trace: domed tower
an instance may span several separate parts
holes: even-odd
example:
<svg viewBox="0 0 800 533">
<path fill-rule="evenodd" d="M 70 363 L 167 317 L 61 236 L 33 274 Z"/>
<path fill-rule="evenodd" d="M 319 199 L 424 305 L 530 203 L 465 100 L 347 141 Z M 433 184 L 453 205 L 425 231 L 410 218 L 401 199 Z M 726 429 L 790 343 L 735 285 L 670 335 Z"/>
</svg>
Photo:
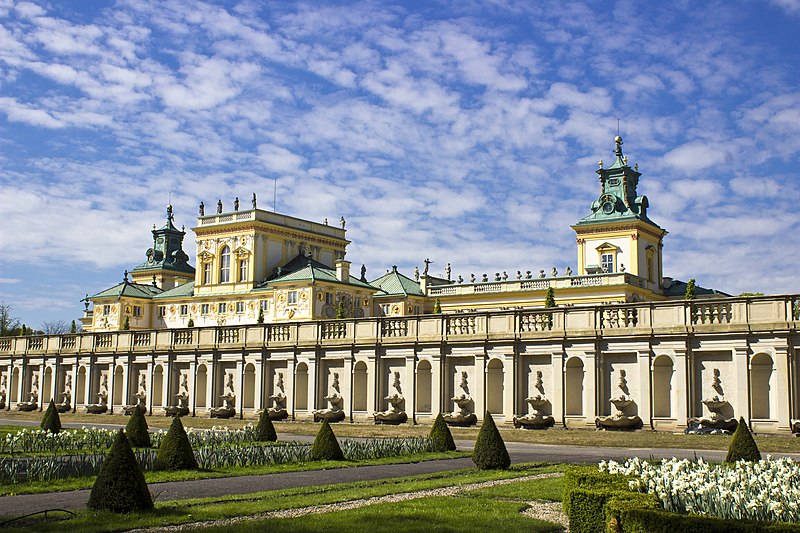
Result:
<svg viewBox="0 0 800 533">
<path fill-rule="evenodd" d="M 652 292 L 660 293 L 663 269 L 662 257 L 663 237 L 668 233 L 648 218 L 647 211 L 649 204 L 647 196 L 638 196 L 637 187 L 641 175 L 637 165 L 631 169 L 622 150 L 623 139 L 618 135 L 615 139 L 614 162 L 606 168 L 600 160 L 597 172 L 601 186 L 600 197 L 590 205 L 592 212 L 571 228 L 576 232 L 578 252 L 579 275 L 627 273 L 640 279 L 630 282 Z"/>
<path fill-rule="evenodd" d="M 168 290 L 193 280 L 195 276 L 195 269 L 188 262 L 189 258 L 182 248 L 185 231 L 177 229 L 173 224 L 173 216 L 172 205 L 167 205 L 165 225 L 159 229 L 153 226 L 153 246 L 146 251 L 146 261 L 134 268 L 131 272 L 132 282 L 137 283 L 149 284 L 155 282 L 160 289 Z"/>
</svg>

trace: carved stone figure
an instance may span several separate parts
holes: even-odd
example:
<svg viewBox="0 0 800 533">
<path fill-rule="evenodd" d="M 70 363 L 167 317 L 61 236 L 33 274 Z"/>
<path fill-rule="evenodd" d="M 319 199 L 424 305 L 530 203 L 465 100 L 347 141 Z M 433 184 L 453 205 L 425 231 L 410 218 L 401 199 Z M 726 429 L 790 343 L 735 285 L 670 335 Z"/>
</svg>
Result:
<svg viewBox="0 0 800 533">
<path fill-rule="evenodd" d="M 256 193 L 253 193 L 252 200 L 252 209 L 257 209 L 257 200 Z"/>
<path fill-rule="evenodd" d="M 205 207 L 203 201 L 201 201 L 199 205 L 199 214 L 200 216 L 204 216 Z"/>
<path fill-rule="evenodd" d="M 420 272 L 418 267 L 415 267 L 414 271 L 414 275 L 415 281 L 419 282 L 420 276 Z"/>
<path fill-rule="evenodd" d="M 462 282 L 464 281 L 462 276 L 460 274 L 457 279 L 457 283 L 460 284 L 464 283 Z"/>
<path fill-rule="evenodd" d="M 474 274 L 470 274 L 470 281 L 471 283 L 475 283 L 476 279 L 476 276 Z"/>
<path fill-rule="evenodd" d="M 330 423 L 334 422 L 338 422 L 344 419 L 346 415 L 342 409 L 344 400 L 340 393 L 339 376 L 338 372 L 333 372 L 331 386 L 334 391 L 324 398 L 329 403 L 330 407 L 313 411 L 314 421 L 316 422 L 326 420 Z"/>
<path fill-rule="evenodd" d="M 544 269 L 540 269 L 539 278 L 546 278 L 546 275 Z"/>
<path fill-rule="evenodd" d="M 551 277 L 556 277 L 558 276 L 558 272 L 556 268 L 557 267 L 553 267 L 551 271 Z"/>
<path fill-rule="evenodd" d="M 275 391 L 269 398 L 273 400 L 273 406 L 267 410 L 269 418 L 273 420 L 281 420 L 288 417 L 288 412 L 286 408 L 286 404 L 287 398 L 285 392 L 285 387 L 283 375 L 283 372 L 277 372 L 276 376 Z"/>
<path fill-rule="evenodd" d="M 427 257 L 424 261 L 424 267 L 423 274 L 424 276 L 428 276 L 429 272 L 429 268 L 430 264 L 434 262 L 428 258 Z"/>
<path fill-rule="evenodd" d="M 620 369 L 617 385 L 619 392 L 619 397 L 612 396 L 609 400 L 615 409 L 614 415 L 609 416 L 597 417 L 595 421 L 597 429 L 618 430 L 633 430 L 642 428 L 642 422 L 641 418 L 634 414 L 628 414 L 636 405 L 632 398 L 631 400 L 626 377 L 627 375 L 625 369 Z"/>
<path fill-rule="evenodd" d="M 376 412 L 373 416 L 376 424 L 389 424 L 396 425 L 406 422 L 408 418 L 402 407 L 404 400 L 402 393 L 399 371 L 395 371 L 393 376 L 394 378 L 392 386 L 396 391 L 392 394 L 387 395 L 384 399 L 388 402 L 389 406 L 387 410 L 382 412 Z"/>
<path fill-rule="evenodd" d="M 344 217 L 342 216 L 340 219 L 340 225 L 341 229 L 345 229 L 346 227 L 346 221 Z"/>
<path fill-rule="evenodd" d="M 571 267 L 567 266 L 565 270 L 565 276 L 569 277 L 572 276 L 572 271 Z"/>
<path fill-rule="evenodd" d="M 234 211 L 238 211 L 239 209 L 239 200 L 238 196 L 236 196 L 234 202 Z"/>
<path fill-rule="evenodd" d="M 456 408 L 453 412 L 443 416 L 444 421 L 449 425 L 463 427 L 474 425 L 477 421 L 477 417 L 470 408 L 472 401 L 469 391 L 468 379 L 468 375 L 466 371 L 462 371 L 459 385 L 460 395 L 458 391 L 451 401 L 455 402 Z"/>
<path fill-rule="evenodd" d="M 449 262 L 446 264 L 445 271 L 445 275 L 447 280 L 450 281 L 451 279 L 451 265 Z"/>
</svg>

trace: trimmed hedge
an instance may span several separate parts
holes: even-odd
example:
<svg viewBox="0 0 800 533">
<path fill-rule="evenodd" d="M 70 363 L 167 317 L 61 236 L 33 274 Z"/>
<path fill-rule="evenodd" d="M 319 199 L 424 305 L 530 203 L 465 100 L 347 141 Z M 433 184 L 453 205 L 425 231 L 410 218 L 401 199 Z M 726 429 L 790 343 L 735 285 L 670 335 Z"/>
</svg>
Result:
<svg viewBox="0 0 800 533">
<path fill-rule="evenodd" d="M 429 434 L 433 447 L 433 451 L 438 452 L 455 451 L 457 448 L 449 428 L 445 422 L 441 413 L 439 413 L 436 418 Z"/>
<path fill-rule="evenodd" d="M 714 517 L 700 516 L 692 514 L 687 515 L 668 512 L 663 510 L 630 508 L 620 512 L 620 529 L 614 530 L 623 533 L 672 533 L 677 531 L 705 533 L 796 533 L 800 532 L 800 524 L 760 522 L 756 521 L 725 519 Z"/>
<path fill-rule="evenodd" d="M 55 434 L 59 433 L 61 429 L 61 424 L 60 417 L 55 405 L 54 400 L 51 399 L 51 401 L 43 416 L 42 420 L 40 424 L 40 428 Z"/>
<path fill-rule="evenodd" d="M 151 447 L 152 445 L 148 428 L 144 413 L 144 409 L 140 406 L 136 406 L 131 415 L 131 417 L 126 426 L 125 433 L 133 447 Z"/>
<path fill-rule="evenodd" d="M 741 416 L 731 441 L 725 462 L 731 463 L 736 462 L 743 458 L 746 461 L 761 461 L 761 455 L 756 443 L 743 417 Z"/>
<path fill-rule="evenodd" d="M 625 476 L 611 474 L 604 472 L 600 472 L 596 466 L 574 466 L 566 468 L 564 476 L 562 504 L 565 514 L 570 515 L 570 503 L 569 494 L 573 491 L 579 489 L 590 489 L 599 487 L 621 492 L 629 492 L 628 485 L 629 478 Z"/>
<path fill-rule="evenodd" d="M 153 464 L 153 470 L 194 470 L 198 469 L 198 464 L 187 435 L 182 424 L 180 416 L 174 417 L 170 427 L 161 444 Z"/>
<path fill-rule="evenodd" d="M 345 459 L 342 450 L 330 425 L 327 420 L 323 420 L 322 424 L 311 448 L 311 460 L 330 460 L 341 461 Z"/>
<path fill-rule="evenodd" d="M 277 442 L 277 434 L 273 423 L 269 416 L 267 409 L 263 409 L 260 416 L 258 424 L 256 428 L 256 435 L 255 440 L 261 442 Z"/>
<path fill-rule="evenodd" d="M 493 469 L 499 469 L 503 470 L 508 469 L 511 463 L 509 455 L 499 431 L 496 426 L 490 413 L 487 411 L 475 443 L 473 451 L 472 458 L 477 467 L 482 470 Z"/>
<path fill-rule="evenodd" d="M 135 511 L 145 511 L 153 508 L 153 502 L 144 475 L 137 462 L 130 445 L 122 429 L 120 429 L 107 456 L 103 462 L 100 471 L 92 488 L 87 507 L 94 510 L 105 510 L 120 513 L 129 513 Z"/>
</svg>

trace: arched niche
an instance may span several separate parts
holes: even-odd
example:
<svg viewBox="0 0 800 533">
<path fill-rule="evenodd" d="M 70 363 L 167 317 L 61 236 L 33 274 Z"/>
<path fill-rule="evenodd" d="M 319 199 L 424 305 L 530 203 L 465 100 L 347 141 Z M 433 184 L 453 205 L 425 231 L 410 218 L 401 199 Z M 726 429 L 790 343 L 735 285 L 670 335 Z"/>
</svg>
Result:
<svg viewBox="0 0 800 533">
<path fill-rule="evenodd" d="M 672 381 L 674 373 L 673 360 L 668 356 L 663 354 L 656 357 L 653 362 L 653 389 L 652 393 L 653 397 L 653 416 L 668 418 L 672 416 Z"/>
<path fill-rule="evenodd" d="M 582 360 L 577 357 L 572 357 L 566 362 L 565 381 L 565 415 L 570 416 L 583 416 L 583 410 L 584 374 L 584 365 Z"/>
<path fill-rule="evenodd" d="M 123 405 L 123 391 L 124 369 L 120 364 L 114 369 L 114 374 L 112 402 L 113 405 Z"/>
<path fill-rule="evenodd" d="M 487 366 L 486 391 L 487 411 L 492 414 L 503 414 L 504 383 L 503 377 L 504 375 L 504 366 L 502 360 L 494 358 L 490 360 Z"/>
<path fill-rule="evenodd" d="M 196 392 L 195 393 L 195 408 L 208 408 L 207 403 L 206 392 L 208 380 L 208 372 L 205 364 L 199 364 L 196 370 L 195 385 Z"/>
<path fill-rule="evenodd" d="M 243 391 L 242 399 L 243 403 L 243 408 L 250 409 L 254 408 L 255 392 L 255 367 L 252 363 L 248 363 L 244 368 Z"/>
<path fill-rule="evenodd" d="M 416 400 L 416 412 L 421 413 L 432 413 L 432 368 L 430 362 L 425 359 L 421 359 L 417 365 Z"/>
<path fill-rule="evenodd" d="M 20 377 L 20 372 L 19 368 L 14 368 L 12 372 L 11 381 L 11 387 L 10 402 L 18 402 L 19 400 L 18 393 Z"/>
<path fill-rule="evenodd" d="M 163 407 L 163 393 L 164 373 L 162 365 L 157 365 L 153 371 L 152 402 L 152 407 Z"/>
<path fill-rule="evenodd" d="M 353 371 L 353 411 L 367 411 L 367 366 L 365 362 L 360 361 L 355 364 Z"/>
<path fill-rule="evenodd" d="M 298 410 L 308 410 L 308 368 L 306 363 L 300 363 L 296 366 L 295 375 L 295 408 Z"/>
<path fill-rule="evenodd" d="M 773 380 L 774 372 L 773 360 L 771 356 L 765 353 L 758 353 L 751 359 L 750 372 L 750 377 L 751 417 L 754 419 L 770 419 L 772 416 L 772 402 L 774 386 Z"/>
</svg>

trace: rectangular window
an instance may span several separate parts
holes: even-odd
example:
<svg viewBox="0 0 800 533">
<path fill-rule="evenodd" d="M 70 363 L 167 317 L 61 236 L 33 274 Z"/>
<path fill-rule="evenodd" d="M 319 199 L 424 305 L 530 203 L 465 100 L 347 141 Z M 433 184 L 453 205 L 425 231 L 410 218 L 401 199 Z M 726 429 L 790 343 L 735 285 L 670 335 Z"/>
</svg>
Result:
<svg viewBox="0 0 800 533">
<path fill-rule="evenodd" d="M 201 304 L 201 314 L 204 315 L 208 315 L 210 311 L 210 306 L 208 303 L 205 303 Z"/>
<path fill-rule="evenodd" d="M 419 315 L 420 313 L 420 306 L 414 306 L 414 313 L 415 315 Z"/>
<path fill-rule="evenodd" d="M 166 306 L 162 306 L 164 305 L 158 307 L 158 314 L 159 318 L 164 318 L 166 315 Z"/>
<path fill-rule="evenodd" d="M 247 262 L 248 261 L 244 260 L 239 262 L 239 277 L 238 281 L 243 282 L 247 281 Z"/>
<path fill-rule="evenodd" d="M 384 316 L 388 316 L 390 313 L 390 304 L 382 304 L 381 307 L 382 315 Z"/>
<path fill-rule="evenodd" d="M 260 303 L 260 309 L 264 311 L 265 312 L 269 310 L 269 301 L 267 300 L 261 300 Z"/>
<path fill-rule="evenodd" d="M 298 298 L 297 291 L 289 291 L 288 294 L 287 299 L 287 303 L 290 305 L 296 305 L 298 300 Z"/>
<path fill-rule="evenodd" d="M 655 281 L 655 279 L 653 267 L 653 261 L 652 257 L 647 259 L 648 280 L 651 281 Z"/>
<path fill-rule="evenodd" d="M 211 263 L 205 263 L 203 266 L 203 274 L 202 283 L 205 285 L 211 284 Z"/>
<path fill-rule="evenodd" d="M 225 303 L 219 303 L 218 306 L 218 312 L 221 314 L 225 313 L 227 310 L 227 304 Z"/>
<path fill-rule="evenodd" d="M 136 317 L 141 317 L 142 315 L 142 307 L 140 306 L 134 306 L 133 309 L 133 316 Z"/>
<path fill-rule="evenodd" d="M 613 254 L 601 254 L 601 268 L 604 273 L 614 273 L 614 258 Z"/>
<path fill-rule="evenodd" d="M 230 282 L 231 259 L 230 254 L 230 249 L 226 246 L 221 249 L 220 255 L 220 276 L 219 283 L 226 283 Z"/>
<path fill-rule="evenodd" d="M 335 294 L 331 293 L 327 292 L 325 296 L 327 305 L 333 305 L 334 295 Z"/>
<path fill-rule="evenodd" d="M 236 313 L 239 314 L 243 314 L 245 310 L 245 302 L 241 301 L 237 301 L 235 305 Z"/>
<path fill-rule="evenodd" d="M 355 297 L 354 300 L 354 308 L 358 308 L 361 307 L 361 298 L 359 297 Z"/>
<path fill-rule="evenodd" d="M 180 305 L 180 316 L 187 316 L 188 314 L 188 304 L 184 304 Z"/>
<path fill-rule="evenodd" d="M 111 311 L 111 306 L 109 305 L 103 305 L 103 315 L 107 316 L 110 315 Z"/>
</svg>

